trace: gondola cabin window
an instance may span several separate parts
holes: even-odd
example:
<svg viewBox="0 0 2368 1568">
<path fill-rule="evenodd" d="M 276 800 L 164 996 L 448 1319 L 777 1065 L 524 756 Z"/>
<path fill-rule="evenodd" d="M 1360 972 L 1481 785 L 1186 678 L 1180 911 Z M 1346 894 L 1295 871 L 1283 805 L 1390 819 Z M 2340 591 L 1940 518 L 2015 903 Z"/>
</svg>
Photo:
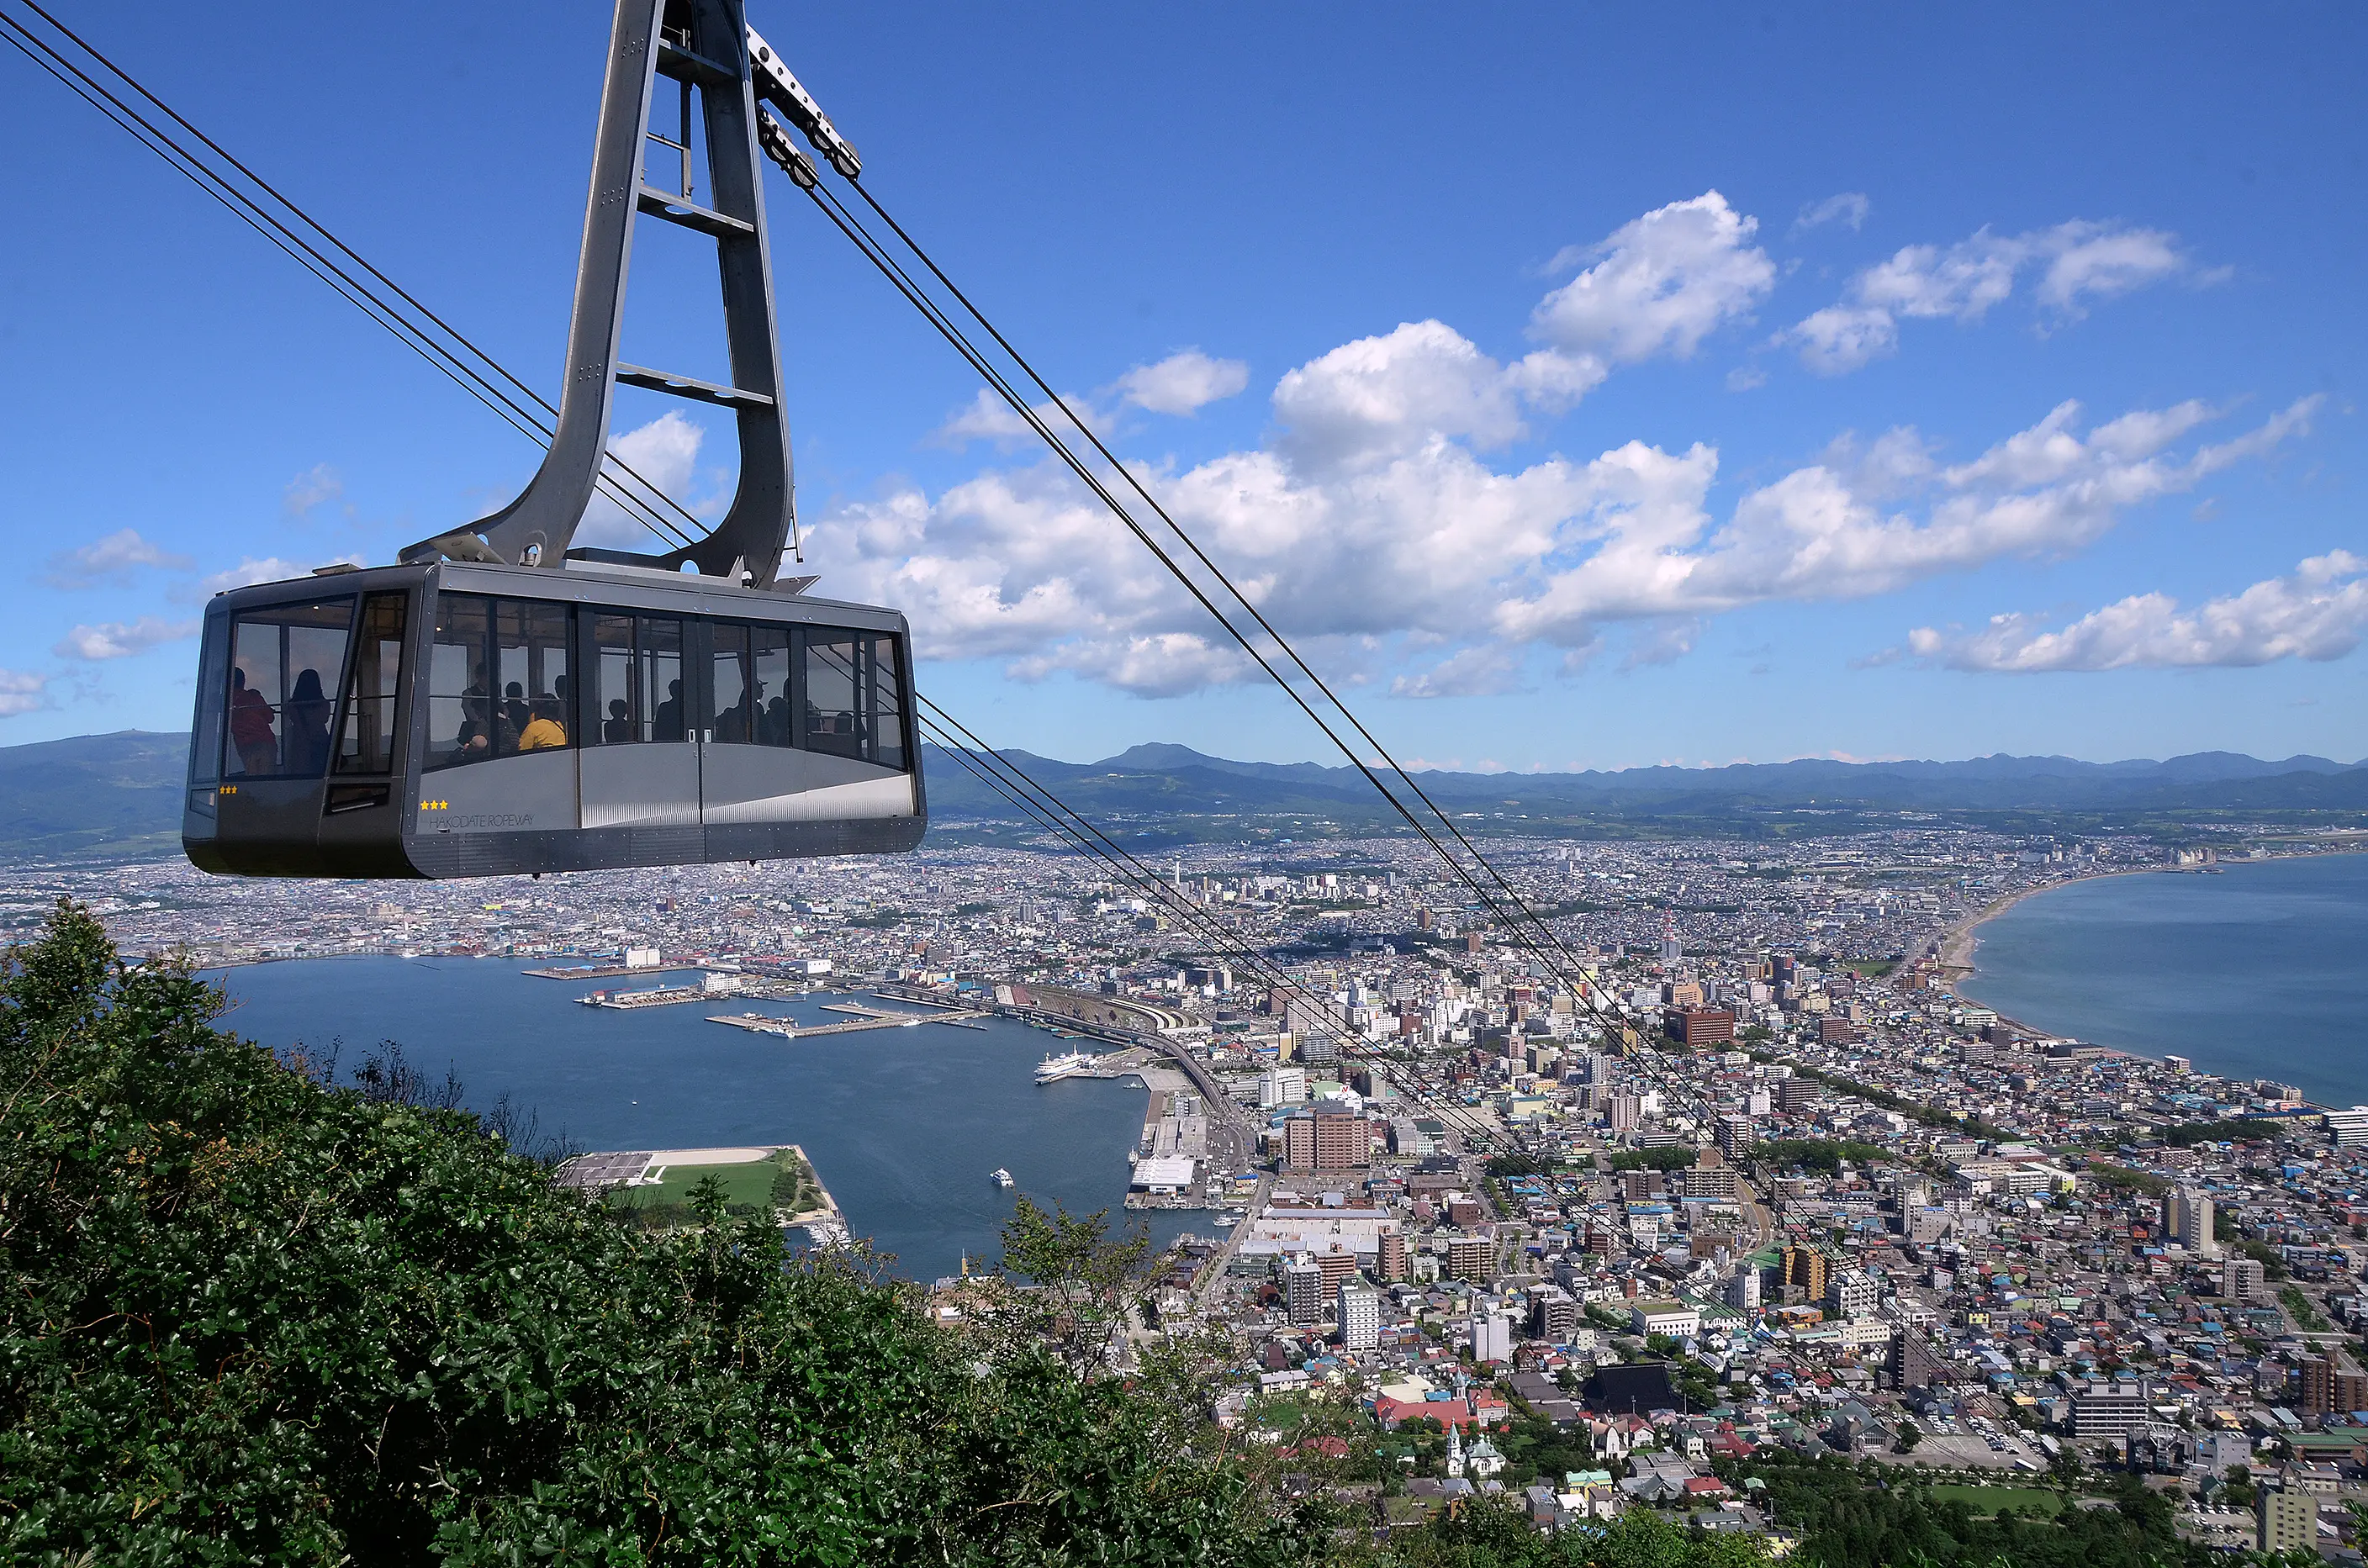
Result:
<svg viewBox="0 0 2368 1568">
<path fill-rule="evenodd" d="M 906 767 L 897 640 L 892 636 L 817 629 L 805 632 L 804 687 L 805 744 L 813 750 L 900 769 Z"/>
<path fill-rule="evenodd" d="M 241 612 L 232 625 L 223 774 L 224 778 L 320 778 L 330 758 L 334 695 L 344 674 L 355 600 L 347 597 L 294 605 L 275 606 Z"/>
<path fill-rule="evenodd" d="M 716 622 L 709 628 L 712 741 L 719 744 L 794 747 L 798 744 L 791 695 L 791 631 L 787 628 Z"/>
<path fill-rule="evenodd" d="M 569 652 L 571 611 L 564 605 L 449 593 L 440 597 L 429 662 L 427 769 L 436 769 L 571 745 L 575 722 Z"/>
<path fill-rule="evenodd" d="M 692 700 L 685 688 L 684 622 L 672 618 L 600 612 L 592 616 L 589 711 L 585 725 L 586 744 L 622 744 L 685 741 L 689 729 L 685 717 Z"/>
<path fill-rule="evenodd" d="M 405 631 L 405 594 L 370 594 L 364 600 L 359 641 L 344 699 L 334 769 L 340 775 L 384 775 L 391 772 L 399 712 L 398 693 Z"/>
</svg>

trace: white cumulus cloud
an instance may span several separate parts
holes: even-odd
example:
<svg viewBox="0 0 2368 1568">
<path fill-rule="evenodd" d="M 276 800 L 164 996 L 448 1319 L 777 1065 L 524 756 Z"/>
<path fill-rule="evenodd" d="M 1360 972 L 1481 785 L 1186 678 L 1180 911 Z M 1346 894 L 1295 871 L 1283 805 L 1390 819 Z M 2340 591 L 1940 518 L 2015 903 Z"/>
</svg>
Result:
<svg viewBox="0 0 2368 1568">
<path fill-rule="evenodd" d="M 46 690 L 51 677 L 40 674 L 0 669 L 0 718 L 7 718 L 36 710 L 48 705 Z"/>
<path fill-rule="evenodd" d="M 2093 422 L 2073 403 L 1954 464 L 1913 427 L 1836 442 L 1822 458 L 1755 483 L 1713 506 L 1721 454 L 1706 443 L 1671 449 L 1632 440 L 1584 461 L 1552 453 L 1518 465 L 1490 459 L 1631 358 L 1685 353 L 1765 294 L 1774 269 L 1750 242 L 1755 225 L 1714 193 L 1650 212 L 1585 252 L 1588 272 L 1549 296 L 1531 326 L 1543 347 L 1508 362 L 1438 320 L 1413 321 L 1321 353 L 1280 376 L 1269 395 L 1274 426 L 1261 443 L 1190 465 L 1130 462 L 1130 468 L 1262 612 L 1329 675 L 1415 699 L 1510 689 L 1538 644 L 1556 651 L 1565 673 L 1586 668 L 1614 638 L 1628 667 L 1687 655 L 1710 617 L 1760 603 L 1858 599 L 2006 557 L 2044 557 L 2080 551 L 2134 508 L 2272 449 L 2305 429 L 2317 400 L 2305 400 L 2217 443 L 2204 434 L 2227 413 L 2196 401 Z M 1064 673 L 1151 697 L 1253 677 L 1256 666 L 1076 480 L 1050 460 L 993 467 L 939 492 L 904 483 L 818 519 L 810 539 L 840 596 L 904 608 L 926 657 L 995 660 L 1019 679 Z M 982 401 L 954 421 L 980 437 L 1008 431 L 1008 416 Z"/>
<path fill-rule="evenodd" d="M 1273 407 L 1286 428 L 1285 439 L 1295 461 L 1324 468 L 1391 459 L 1437 440 L 1464 439 L 1484 449 L 1504 446 L 1528 433 L 1521 409 L 1530 373 L 1504 366 L 1443 323 L 1429 320 L 1398 325 L 1393 332 L 1348 343 L 1283 375 L 1273 392 Z"/>
<path fill-rule="evenodd" d="M 2033 298 L 2058 320 L 2078 317 L 2089 301 L 2105 299 L 2192 270 L 2189 261 L 2167 231 L 2076 220 L 2015 235 L 1997 235 L 1986 227 L 1953 245 L 1909 245 L 1852 277 L 1838 303 L 1818 310 L 1780 335 L 1813 370 L 1833 375 L 1854 369 L 1896 348 L 1899 320 L 1948 318 L 1971 324 L 2008 299 L 2024 277 L 2034 277 Z"/>
<path fill-rule="evenodd" d="M 300 561 L 279 557 L 244 558 L 237 565 L 205 576 L 198 583 L 198 598 L 241 587 L 308 575 L 316 566 L 341 563 L 361 565 L 365 563 L 360 554 L 348 552 L 327 561 Z"/>
<path fill-rule="evenodd" d="M 1389 691 L 1395 697 L 1423 699 L 1502 695 L 1521 688 L 1519 651 L 1499 645 L 1481 644 L 1463 649 L 1427 671 L 1394 678 Z"/>
<path fill-rule="evenodd" d="M 169 571 L 188 571 L 193 563 L 188 557 L 167 551 L 127 527 L 80 547 L 52 555 L 47 574 L 51 585 L 63 588 L 85 588 L 105 581 L 126 581 L 136 569 L 148 567 Z"/>
<path fill-rule="evenodd" d="M 1209 403 L 1236 395 L 1247 387 L 1248 367 L 1243 360 L 1213 358 L 1196 348 L 1180 351 L 1156 363 L 1134 368 L 1120 378 L 1116 387 L 1125 403 L 1161 415 L 1188 415 Z"/>
<path fill-rule="evenodd" d="M 1597 245 L 1567 249 L 1555 258 L 1555 268 L 1588 260 L 1595 263 L 1540 301 L 1531 321 L 1532 335 L 1565 354 L 1595 356 L 1615 362 L 1635 362 L 1664 353 L 1687 358 L 1715 326 L 1751 309 L 1772 288 L 1776 267 L 1765 252 L 1750 243 L 1758 221 L 1736 210 L 1714 189 L 1692 199 L 1674 202 L 1628 222 Z"/>
<path fill-rule="evenodd" d="M 659 417 L 611 439 L 608 449 L 648 483 L 634 482 L 611 466 L 609 473 L 627 492 L 648 502 L 650 486 L 678 501 L 684 500 L 692 483 L 704 433 L 701 427 L 671 409 Z M 672 548 L 672 540 L 663 540 L 646 524 L 607 494 L 596 492 L 574 537 L 574 544 L 658 551 Z M 674 517 L 663 505 L 656 506 L 661 514 Z"/>
<path fill-rule="evenodd" d="M 2327 662 L 2351 653 L 2368 631 L 2368 559 L 2340 550 L 2303 561 L 2292 574 L 2254 584 L 2238 593 L 2185 609 L 2170 596 L 2157 592 L 2133 596 L 2057 628 L 2039 617 L 2014 612 L 1997 616 L 1977 631 L 1956 634 L 1922 627 L 1910 633 L 1908 648 L 1920 658 L 1953 669 L 1987 672 L 2100 671 L 2139 667 L 2254 666 L 2287 658 Z"/>
<path fill-rule="evenodd" d="M 196 619 L 169 621 L 157 617 L 142 617 L 134 621 L 76 625 L 52 650 L 60 657 L 86 661 L 105 661 L 132 656 L 164 643 L 183 640 L 196 635 L 201 623 Z"/>
<path fill-rule="evenodd" d="M 1719 454 L 1705 444 L 1673 451 L 1633 441 L 1582 465 L 1553 457 L 1508 472 L 1392 403 L 1365 410 L 1388 439 L 1360 443 L 1335 430 L 1304 460 L 1302 435 L 1286 426 L 1267 449 L 1229 453 L 1182 472 L 1144 471 L 1168 509 L 1285 633 L 1353 676 L 1432 646 L 1428 671 L 1394 676 L 1393 692 L 1411 697 L 1479 693 L 1510 678 L 1520 646 L 1542 642 L 1586 661 L 1610 629 L 1631 629 L 1630 665 L 1681 656 L 1707 617 L 1765 602 L 1859 599 L 2002 558 L 2062 556 L 2090 544 L 2132 507 L 2183 490 L 2304 430 L 2315 403 L 2308 399 L 2221 443 L 2196 443 L 2202 404 L 2128 415 L 2089 427 L 2069 403 L 1964 463 L 1944 466 L 1912 429 L 1855 444 L 1746 491 L 1722 519 L 1709 505 Z M 934 497 L 915 487 L 837 512 L 816 525 L 813 545 L 848 597 L 899 605 L 932 658 L 1001 658 L 1022 678 L 1063 670 L 1149 696 L 1244 677 L 1251 666 L 1121 528 L 1065 473 L 1040 465 L 979 475 Z M 1501 436 L 1503 409 L 1475 418 L 1468 397 L 1441 403 L 1446 426 Z M 1358 463 L 1331 460 L 1344 446 L 1367 453 Z M 1346 422 L 1339 398 L 1318 405 Z"/>
</svg>

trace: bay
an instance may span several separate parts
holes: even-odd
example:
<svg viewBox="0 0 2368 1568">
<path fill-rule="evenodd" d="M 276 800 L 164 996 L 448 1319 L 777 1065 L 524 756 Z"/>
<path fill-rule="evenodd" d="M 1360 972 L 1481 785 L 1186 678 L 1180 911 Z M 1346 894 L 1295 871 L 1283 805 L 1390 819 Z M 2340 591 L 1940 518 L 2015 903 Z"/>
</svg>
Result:
<svg viewBox="0 0 2368 1568">
<path fill-rule="evenodd" d="M 2368 1101 L 2368 855 L 2346 854 L 2229 864 L 2212 873 L 2143 873 L 2078 881 L 2025 899 L 1979 926 L 1975 974 L 1958 987 L 1962 994 L 2042 1030 L 2151 1056 L 2187 1055 L 2198 1069 L 2241 1079 L 2260 1077 L 2297 1085 L 2315 1102 L 2341 1108 Z"/>
<path fill-rule="evenodd" d="M 1070 1048 L 1047 1032 L 996 1017 L 977 1028 L 934 1023 L 792 1040 L 709 1023 L 712 1013 L 756 1011 L 817 1025 L 842 1017 L 819 1010 L 828 994 L 781 1005 L 737 998 L 626 1011 L 580 1006 L 575 998 L 608 983 L 527 977 L 518 960 L 353 958 L 251 965 L 211 973 L 233 1002 L 222 1027 L 274 1049 L 338 1050 L 343 1077 L 382 1040 L 400 1042 L 410 1062 L 436 1079 L 456 1074 L 471 1108 L 484 1111 L 504 1094 L 580 1148 L 609 1151 L 792 1143 L 803 1146 L 856 1235 L 894 1256 L 894 1272 L 927 1281 L 999 1254 L 999 1233 L 1020 1195 L 1076 1214 L 1108 1209 L 1115 1224 L 1133 1217 L 1120 1213 L 1146 1101 L 1140 1080 L 1072 1079 L 1039 1087 L 1032 1071 L 1047 1050 Z M 1154 1243 L 1216 1229 L 1213 1214 L 1147 1213 Z M 1014 1174 L 1015 1188 L 997 1189 L 987 1177 L 999 1165 Z M 668 974 L 666 983 L 698 983 L 696 971 Z"/>
</svg>

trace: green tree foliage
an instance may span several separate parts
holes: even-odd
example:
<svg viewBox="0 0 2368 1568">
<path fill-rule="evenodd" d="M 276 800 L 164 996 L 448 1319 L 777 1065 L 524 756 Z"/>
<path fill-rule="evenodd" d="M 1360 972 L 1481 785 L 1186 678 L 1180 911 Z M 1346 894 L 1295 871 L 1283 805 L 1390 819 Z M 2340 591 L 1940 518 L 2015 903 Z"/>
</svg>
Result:
<svg viewBox="0 0 2368 1568">
<path fill-rule="evenodd" d="M 711 1188 L 702 1226 L 668 1235 L 636 1231 L 507 1150 L 467 1113 L 343 1089 L 215 1029 L 222 995 L 171 966 L 123 971 L 94 918 L 63 904 L 40 940 L 12 954 L 0 981 L 0 1561 L 38 1564 L 416 1563 L 1305 1562 L 1324 1548 L 1310 1520 L 1276 1510 L 1238 1468 L 1188 1456 L 1155 1409 L 1113 1380 L 1084 1381 L 1032 1347 L 987 1359 L 969 1338 L 934 1327 L 907 1288 L 880 1281 L 858 1255 L 794 1260 L 767 1221 L 731 1221 Z"/>
<path fill-rule="evenodd" d="M 1538 1532 L 1525 1513 L 1505 1503 L 1458 1505 L 1418 1531 L 1393 1530 L 1384 1545 L 1349 1544 L 1341 1551 L 1343 1568 L 1759 1568 L 1770 1561 L 1764 1541 L 1755 1537 L 1712 1533 L 1645 1510 L 1634 1510 L 1609 1523 L 1568 1528 L 1551 1536 Z"/>
<path fill-rule="evenodd" d="M 1114 1238 L 1110 1233 L 1106 1210 L 1074 1218 L 1059 1208 L 1048 1212 L 1022 1196 L 1003 1232 L 1004 1272 L 1030 1282 L 1031 1290 L 1001 1295 L 996 1318 L 1002 1332 L 1049 1346 L 1074 1372 L 1086 1375 L 1110 1365 L 1118 1341 L 1141 1306 L 1150 1280 L 1146 1269 L 1151 1251 L 1147 1232 L 1139 1225 Z"/>
<path fill-rule="evenodd" d="M 2330 1325 L 2308 1297 L 2296 1286 L 2289 1284 L 2282 1288 L 2278 1293 L 2280 1301 L 2295 1325 L 2305 1332 L 2322 1332 Z"/>
<path fill-rule="evenodd" d="M 1610 1168 L 1618 1171 L 1652 1169 L 1665 1172 L 1692 1166 L 1700 1152 L 1692 1146 L 1676 1145 L 1649 1149 L 1622 1151 L 1608 1156 Z"/>
<path fill-rule="evenodd" d="M 2166 1178 L 2115 1164 L 2090 1159 L 2082 1174 L 2105 1186 L 2119 1189 L 2133 1190 L 2153 1197 L 2161 1197 L 2169 1191 L 2171 1183 Z"/>
<path fill-rule="evenodd" d="M 2074 1506 L 2044 1517 L 2024 1518 L 2009 1507 L 1990 1517 L 1978 1516 L 1959 1492 L 1941 1497 L 1902 1481 L 1899 1472 L 1839 1460 L 1796 1460 L 1786 1454 L 1719 1466 L 1732 1482 L 1752 1473 L 1764 1481 L 1778 1520 L 1804 1536 L 1794 1561 L 1822 1568 L 1891 1568 L 1894 1564 L 1920 1563 L 1935 1568 L 1986 1568 L 2003 1562 L 2021 1568 L 2197 1568 L 2220 1560 L 2211 1550 L 2176 1537 L 2170 1504 L 2130 1475 L 2119 1476 L 2111 1500 L 2102 1506 Z"/>
<path fill-rule="evenodd" d="M 2162 1135 L 2165 1142 L 2175 1147 L 2188 1147 L 2204 1142 L 2217 1142 L 2270 1140 L 2279 1136 L 2283 1129 L 2277 1123 L 2256 1119 L 2233 1119 L 2184 1124 L 2169 1129 Z"/>
<path fill-rule="evenodd" d="M 1863 1165 L 1892 1158 L 1891 1153 L 1877 1145 L 1851 1140 L 1775 1140 L 1756 1144 L 1751 1156 L 1779 1171 L 1794 1169 L 1816 1170 L 1829 1174 L 1838 1172 L 1844 1162 Z"/>
</svg>

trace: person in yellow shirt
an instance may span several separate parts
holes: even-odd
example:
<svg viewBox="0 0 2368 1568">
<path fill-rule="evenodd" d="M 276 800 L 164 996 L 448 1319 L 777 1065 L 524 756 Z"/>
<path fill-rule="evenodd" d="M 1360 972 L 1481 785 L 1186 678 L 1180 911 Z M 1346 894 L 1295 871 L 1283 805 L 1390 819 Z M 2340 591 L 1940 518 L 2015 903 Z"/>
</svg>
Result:
<svg viewBox="0 0 2368 1568">
<path fill-rule="evenodd" d="M 559 719 L 559 704 L 555 699 L 542 697 L 532 703 L 530 719 L 519 734 L 518 749 L 521 753 L 542 749 L 565 748 L 568 735 Z"/>
</svg>

